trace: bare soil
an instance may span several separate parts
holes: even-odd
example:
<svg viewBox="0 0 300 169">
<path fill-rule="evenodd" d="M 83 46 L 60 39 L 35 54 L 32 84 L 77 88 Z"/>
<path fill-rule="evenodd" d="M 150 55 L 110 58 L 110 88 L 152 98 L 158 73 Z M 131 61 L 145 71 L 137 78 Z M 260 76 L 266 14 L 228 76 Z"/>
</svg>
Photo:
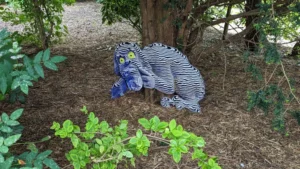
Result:
<svg viewBox="0 0 300 169">
<path fill-rule="evenodd" d="M 218 50 L 211 55 L 199 54 L 189 56 L 192 63 L 201 71 L 207 86 L 207 96 L 201 103 L 202 109 L 202 114 L 195 114 L 185 111 L 178 111 L 173 108 L 165 109 L 158 105 L 150 105 L 144 101 L 142 93 L 131 92 L 116 100 L 111 100 L 109 91 L 112 85 L 118 78 L 113 71 L 113 54 L 114 46 L 122 41 L 139 41 L 139 34 L 126 24 L 120 23 L 109 26 L 101 23 L 100 5 L 93 2 L 85 2 L 65 7 L 64 22 L 68 27 L 70 33 L 62 44 L 55 45 L 51 50 L 53 54 L 67 56 L 69 60 L 59 65 L 59 72 L 45 71 L 45 78 L 34 84 L 29 93 L 26 105 L 17 104 L 11 105 L 4 103 L 0 103 L 1 112 L 9 112 L 20 107 L 26 108 L 20 121 L 25 127 L 21 142 L 39 140 L 48 134 L 52 137 L 51 141 L 36 144 L 43 150 L 49 149 L 53 150 L 52 156 L 63 169 L 72 168 L 65 157 L 65 153 L 69 151 L 71 147 L 70 140 L 56 138 L 50 127 L 54 121 L 60 122 L 69 119 L 83 127 L 86 117 L 79 110 L 84 104 L 91 111 L 95 112 L 100 119 L 108 121 L 111 125 L 115 125 L 122 119 L 129 121 L 130 134 L 139 127 L 137 120 L 142 117 L 150 118 L 156 115 L 166 121 L 174 119 L 186 129 L 203 137 L 207 144 L 205 150 L 209 155 L 218 156 L 219 164 L 225 169 L 239 169 L 243 168 L 252 169 L 300 169 L 300 128 L 297 124 L 296 120 L 287 115 L 286 120 L 287 130 L 290 136 L 285 136 L 273 130 L 271 126 L 271 117 L 258 110 L 247 112 L 247 104 L 246 91 L 259 88 L 261 84 L 251 79 L 248 73 L 244 72 L 244 65 L 241 53 L 234 49 Z M 197 168 L 196 163 L 185 157 L 179 164 L 175 164 L 164 148 L 155 145 L 150 150 L 149 157 L 142 157 L 136 160 L 136 168 L 142 169 L 155 168 L 163 169 L 176 168 Z M 299 89 L 299 67 L 293 65 L 288 62 L 285 62 L 289 75 L 296 78 L 296 84 Z M 212 36 L 219 38 L 217 32 L 207 32 L 208 41 L 213 40 Z M 0 23 L 0 27 L 9 26 L 8 23 Z M 268 67 L 268 74 L 272 73 L 272 67 Z M 121 164 L 120 168 L 125 168 Z"/>
</svg>

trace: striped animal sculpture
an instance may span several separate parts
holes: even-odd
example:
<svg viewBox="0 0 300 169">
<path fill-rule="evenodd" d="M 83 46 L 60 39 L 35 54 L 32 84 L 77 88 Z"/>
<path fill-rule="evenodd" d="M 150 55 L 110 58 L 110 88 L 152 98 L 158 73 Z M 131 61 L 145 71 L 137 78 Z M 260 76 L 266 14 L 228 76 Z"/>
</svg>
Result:
<svg viewBox="0 0 300 169">
<path fill-rule="evenodd" d="M 159 91 L 166 94 L 176 94 L 171 98 L 167 97 L 163 97 L 160 102 L 163 107 L 175 106 L 179 110 L 186 108 L 193 112 L 201 112 L 199 101 L 202 100 L 205 94 L 205 87 L 203 79 L 198 69 L 190 64 L 186 56 L 181 53 L 178 49 L 159 43 L 154 43 L 141 49 L 137 44 L 126 42 L 118 45 L 115 50 L 114 55 L 114 72 L 121 78 L 112 86 L 111 95 L 113 99 L 123 96 L 128 90 L 139 91 L 143 87 L 151 89 L 155 88 Z"/>
</svg>

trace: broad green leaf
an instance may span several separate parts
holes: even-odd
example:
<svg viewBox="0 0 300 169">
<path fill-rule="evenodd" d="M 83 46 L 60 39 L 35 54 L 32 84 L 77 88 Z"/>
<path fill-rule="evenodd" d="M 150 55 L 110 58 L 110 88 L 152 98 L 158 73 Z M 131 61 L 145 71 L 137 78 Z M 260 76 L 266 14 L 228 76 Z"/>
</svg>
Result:
<svg viewBox="0 0 300 169">
<path fill-rule="evenodd" d="M 128 121 L 126 120 L 121 120 L 121 123 L 119 127 L 121 130 L 126 129 L 127 129 L 127 127 Z"/>
<path fill-rule="evenodd" d="M 0 140 L 0 146 L 2 146 L 4 142 L 4 139 L 1 135 Z"/>
<path fill-rule="evenodd" d="M 136 139 L 138 138 L 134 137 L 130 139 L 129 143 L 135 145 L 136 145 L 138 140 Z"/>
<path fill-rule="evenodd" d="M 57 163 L 52 159 L 47 158 L 43 160 L 43 163 L 48 167 L 51 169 L 60 169 L 60 168 L 57 164 Z"/>
<path fill-rule="evenodd" d="M 198 137 L 197 141 L 197 145 L 196 143 L 197 147 L 204 147 L 206 143 L 204 139 L 202 137 Z"/>
<path fill-rule="evenodd" d="M 2 154 L 0 154 L 0 163 L 3 163 L 4 162 L 4 158 Z"/>
<path fill-rule="evenodd" d="M 180 163 L 179 162 L 181 159 L 181 152 L 179 151 L 173 151 L 172 154 L 173 159 L 176 163 Z"/>
<path fill-rule="evenodd" d="M 112 148 L 118 152 L 119 153 L 120 153 L 122 149 L 121 145 L 116 144 L 116 146 L 115 144 Z"/>
<path fill-rule="evenodd" d="M 166 122 L 160 122 L 157 127 L 158 131 L 164 131 L 167 126 L 168 128 L 168 123 Z"/>
<path fill-rule="evenodd" d="M 1 117 L 1 121 L 5 123 L 9 120 L 9 116 L 5 113 L 2 113 Z"/>
<path fill-rule="evenodd" d="M 99 148 L 99 152 L 102 154 L 105 150 L 105 147 L 101 145 Z"/>
<path fill-rule="evenodd" d="M 36 160 L 43 160 L 49 156 L 52 152 L 51 150 L 47 150 L 37 155 Z"/>
<path fill-rule="evenodd" d="M 74 161 L 78 160 L 79 158 L 77 154 L 73 153 L 71 153 L 70 156 L 71 160 Z"/>
<path fill-rule="evenodd" d="M 34 160 L 34 167 L 39 168 L 37 169 L 42 169 L 43 168 L 43 164 L 41 160 L 36 160 L 38 159 Z"/>
<path fill-rule="evenodd" d="M 172 119 L 169 124 L 169 127 L 172 132 L 173 128 L 174 130 L 176 126 L 176 122 L 175 119 Z"/>
<path fill-rule="evenodd" d="M 31 66 L 31 62 L 32 62 L 30 58 L 28 56 L 24 56 L 23 58 L 23 62 L 26 67 Z"/>
<path fill-rule="evenodd" d="M 177 130 L 182 131 L 183 131 L 183 129 L 182 125 L 178 125 L 176 128 Z"/>
<path fill-rule="evenodd" d="M 22 114 L 24 109 L 22 108 L 20 109 L 18 109 L 13 112 L 10 116 L 10 119 L 15 120 L 17 120 Z"/>
<path fill-rule="evenodd" d="M 142 138 L 143 134 L 141 130 L 139 128 L 138 131 L 136 133 L 136 137 L 138 138 Z"/>
<path fill-rule="evenodd" d="M 56 131 L 60 129 L 60 124 L 56 122 L 53 122 L 53 124 L 50 129 L 54 129 Z"/>
<path fill-rule="evenodd" d="M 62 138 L 66 138 L 68 134 L 65 130 L 59 130 L 55 132 L 55 135 L 57 135 L 61 137 Z"/>
<path fill-rule="evenodd" d="M 11 84 L 11 89 L 14 90 L 21 85 L 20 80 L 20 78 L 16 78 L 15 80 L 14 78 L 12 85 Z"/>
<path fill-rule="evenodd" d="M 52 70 L 57 71 L 58 69 L 56 65 L 54 65 L 56 64 L 50 61 L 45 61 L 44 64 L 44 66 Z"/>
<path fill-rule="evenodd" d="M 86 114 L 88 113 L 87 107 L 85 106 L 84 105 L 82 109 L 79 110 L 82 112 Z"/>
<path fill-rule="evenodd" d="M 86 125 L 85 129 L 88 131 L 92 129 L 94 126 L 94 124 L 90 122 L 87 122 Z"/>
<path fill-rule="evenodd" d="M 73 162 L 74 169 L 80 169 L 81 167 L 80 163 L 78 162 Z"/>
<path fill-rule="evenodd" d="M 3 75 L 4 76 L 0 76 L 0 90 L 4 96 L 4 93 L 5 95 L 8 86 L 7 85 L 7 78 Z"/>
<path fill-rule="evenodd" d="M 86 162 L 84 161 L 80 161 L 80 164 L 82 168 L 85 168 L 86 164 Z"/>
<path fill-rule="evenodd" d="M 34 143 L 29 143 L 26 148 L 32 152 L 37 153 L 38 153 L 39 150 L 38 149 Z"/>
<path fill-rule="evenodd" d="M 102 140 L 101 140 L 97 138 L 96 139 L 97 144 L 102 145 L 103 144 Z"/>
<path fill-rule="evenodd" d="M 0 168 L 3 169 L 10 169 L 12 165 L 14 158 L 13 156 L 11 157 L 7 159 L 6 159 L 4 163 L 0 163 Z"/>
<path fill-rule="evenodd" d="M 51 139 L 51 136 L 47 136 L 43 138 L 39 141 L 43 142 L 47 141 Z"/>
<path fill-rule="evenodd" d="M 149 130 L 151 126 L 149 120 L 146 119 L 146 118 L 142 118 L 138 120 L 139 124 L 141 124 L 145 129 Z"/>
<path fill-rule="evenodd" d="M 174 130 L 171 130 L 171 133 L 176 137 L 180 137 L 183 133 L 183 132 L 176 129 L 172 129 Z"/>
<path fill-rule="evenodd" d="M 29 89 L 27 84 L 21 83 L 20 86 L 21 90 L 24 94 L 28 95 Z"/>
<path fill-rule="evenodd" d="M 49 60 L 50 56 L 50 49 L 49 48 L 45 50 L 43 54 L 43 62 L 45 62 Z"/>
<path fill-rule="evenodd" d="M 39 152 L 30 152 L 25 158 L 25 160 L 27 164 L 32 164 L 38 153 Z"/>
<path fill-rule="evenodd" d="M 36 64 L 39 64 L 41 62 L 43 55 L 43 51 L 40 51 L 34 58 L 33 62 Z"/>
<path fill-rule="evenodd" d="M 135 166 L 135 158 L 131 158 L 130 161 L 131 164 L 134 168 Z"/>
<path fill-rule="evenodd" d="M 32 80 L 32 77 L 29 76 L 25 70 L 23 73 L 22 71 L 22 75 L 20 77 L 21 79 L 26 81 L 31 80 Z"/>
<path fill-rule="evenodd" d="M 26 70 L 29 75 L 34 78 L 36 77 L 34 76 L 38 76 L 35 74 L 35 72 L 32 65 L 30 65 L 26 67 Z"/>
<path fill-rule="evenodd" d="M 177 147 L 178 143 L 177 145 L 177 141 L 172 139 L 171 141 L 170 139 L 170 146 L 173 147 Z"/>
<path fill-rule="evenodd" d="M 192 160 L 196 159 L 200 159 L 204 161 L 205 160 L 207 159 L 207 155 L 202 151 L 204 150 L 199 149 L 195 149 L 194 147 L 194 151 L 192 155 Z"/>
<path fill-rule="evenodd" d="M 179 147 L 181 152 L 183 153 L 187 153 L 188 151 L 188 147 L 183 145 L 180 145 Z"/>
<path fill-rule="evenodd" d="M 151 129 L 153 130 L 157 130 L 157 127 L 160 122 L 160 119 L 156 116 L 154 116 L 154 117 L 150 119 Z"/>
<path fill-rule="evenodd" d="M 5 154 L 9 151 L 9 148 L 7 146 L 3 145 L 1 146 L 0 147 L 0 153 Z"/>
<path fill-rule="evenodd" d="M 63 124 L 63 129 L 69 133 L 73 131 L 73 122 L 70 120 L 66 120 Z"/>
<path fill-rule="evenodd" d="M 13 120 L 9 120 L 4 123 L 10 126 L 16 126 L 20 124 L 18 121 Z"/>
<path fill-rule="evenodd" d="M 34 64 L 34 68 L 37 73 L 40 77 L 44 78 L 44 72 L 42 67 L 39 63 L 35 63 L 37 64 Z"/>
<path fill-rule="evenodd" d="M 9 133 L 13 131 L 9 126 L 2 126 L 1 128 L 0 126 L 0 131 L 4 132 L 5 133 Z"/>
<path fill-rule="evenodd" d="M 4 141 L 4 145 L 9 146 L 10 146 L 16 142 L 18 139 L 19 141 L 19 139 L 21 136 L 21 134 L 17 134 L 12 136 L 11 136 L 5 139 Z"/>
<path fill-rule="evenodd" d="M 62 56 L 54 56 L 49 60 L 54 63 L 58 63 L 62 62 L 67 59 L 66 57 Z"/>
<path fill-rule="evenodd" d="M 76 148 L 78 145 L 80 141 L 78 137 L 74 134 L 71 136 L 71 141 L 73 146 Z"/>
<path fill-rule="evenodd" d="M 129 151 L 124 151 L 126 152 L 122 152 L 122 155 L 128 158 L 133 158 L 133 154 Z"/>
</svg>

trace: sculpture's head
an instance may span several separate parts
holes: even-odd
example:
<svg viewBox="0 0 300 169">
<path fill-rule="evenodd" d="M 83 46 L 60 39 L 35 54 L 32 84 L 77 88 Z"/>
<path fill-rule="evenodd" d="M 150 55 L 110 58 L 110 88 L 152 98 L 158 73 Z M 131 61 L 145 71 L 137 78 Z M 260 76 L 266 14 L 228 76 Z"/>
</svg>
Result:
<svg viewBox="0 0 300 169">
<path fill-rule="evenodd" d="M 143 82 L 140 73 L 138 69 L 139 66 L 142 66 L 142 62 L 141 64 L 139 57 L 141 53 L 141 48 L 140 50 L 139 46 L 134 43 L 125 42 L 120 44 L 116 47 L 114 54 L 114 70 L 117 75 L 123 78 L 126 82 L 129 89 L 134 91 L 138 91 L 142 88 L 143 84 Z"/>
</svg>

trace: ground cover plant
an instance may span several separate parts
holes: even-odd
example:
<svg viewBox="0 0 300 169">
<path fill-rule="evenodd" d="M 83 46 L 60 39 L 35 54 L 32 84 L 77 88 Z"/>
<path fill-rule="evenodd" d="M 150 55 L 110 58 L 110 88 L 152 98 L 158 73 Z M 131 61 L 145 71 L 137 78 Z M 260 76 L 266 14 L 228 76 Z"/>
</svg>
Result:
<svg viewBox="0 0 300 169">
<path fill-rule="evenodd" d="M 156 116 L 150 119 L 142 118 L 138 120 L 143 129 L 137 129 L 136 134 L 133 136 L 127 134 L 128 126 L 128 120 L 121 120 L 119 125 L 114 127 L 110 127 L 107 121 L 99 121 L 94 112 L 89 112 L 85 106 L 80 110 L 88 116 L 84 131 L 70 120 L 63 121 L 62 127 L 59 123 L 54 122 L 51 128 L 55 130 L 55 135 L 61 138 L 68 138 L 72 141 L 73 149 L 66 154 L 67 159 L 71 162 L 75 169 L 86 168 L 101 169 L 102 168 L 112 169 L 117 168 L 118 164 L 123 161 L 130 161 L 131 165 L 135 167 L 135 160 L 136 156 L 144 155 L 148 155 L 148 150 L 152 143 L 149 141 L 152 140 L 163 143 L 169 146 L 168 152 L 176 163 L 179 163 L 184 154 L 190 154 L 193 160 L 198 161 L 198 166 L 204 169 L 222 169 L 216 162 L 215 158 L 209 158 L 207 154 L 203 152 L 203 147 L 205 146 L 205 142 L 203 138 L 196 135 L 183 129 L 182 125 L 177 125 L 175 120 L 173 119 L 169 122 L 162 121 Z M 145 130 L 149 130 L 148 134 L 144 134 Z M 188 150 L 193 149 L 191 154 Z"/>
<path fill-rule="evenodd" d="M 0 31 L 0 70 L 1 68 L 0 76 L 0 101 L 4 101 L 8 95 L 10 103 L 18 101 L 25 104 L 25 98 L 24 94 L 28 95 L 30 85 L 33 86 L 33 81 L 38 81 L 39 77 L 44 78 L 44 74 L 43 65 L 49 69 L 56 71 L 58 70 L 56 64 L 63 61 L 67 58 L 63 56 L 56 56 L 50 57 L 50 49 L 45 50 L 40 52 L 32 59 L 25 55 L 20 53 L 21 49 L 18 43 L 12 40 L 9 33 L 4 29 Z"/>
<path fill-rule="evenodd" d="M 23 112 L 23 109 L 17 109 L 9 115 L 4 112 L 1 113 L 0 124 L 0 168 L 3 169 L 41 169 L 45 167 L 49 167 L 51 169 L 59 169 L 59 167 L 53 159 L 49 158 L 49 156 L 52 152 L 51 150 L 47 150 L 39 153 L 39 151 L 33 142 L 28 142 L 23 144 L 27 144 L 30 151 L 26 151 L 19 155 L 17 155 L 9 149 L 13 146 L 18 144 L 22 144 L 16 142 L 22 137 L 23 126 L 17 121 L 21 116 Z M 49 140 L 49 137 L 44 137 L 40 142 Z"/>
</svg>

